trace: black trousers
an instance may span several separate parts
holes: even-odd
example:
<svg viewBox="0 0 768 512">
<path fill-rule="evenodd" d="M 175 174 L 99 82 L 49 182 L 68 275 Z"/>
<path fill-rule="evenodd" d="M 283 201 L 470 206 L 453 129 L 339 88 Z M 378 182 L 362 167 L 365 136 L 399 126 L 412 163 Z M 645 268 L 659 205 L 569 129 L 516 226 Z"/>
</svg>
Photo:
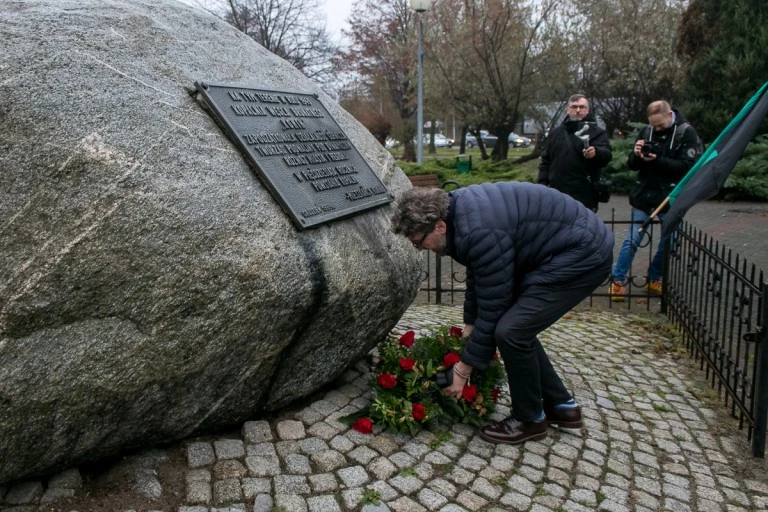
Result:
<svg viewBox="0 0 768 512">
<path fill-rule="evenodd" d="M 495 329 L 495 341 L 503 359 L 507 374 L 512 401 L 512 416 L 519 421 L 534 421 L 540 416 L 543 407 L 564 403 L 572 398 L 551 363 L 537 336 L 583 300 L 609 276 L 613 258 L 609 258 L 602 266 L 576 280 L 543 285 L 532 285 L 523 289 L 515 304 L 502 316 Z"/>
</svg>

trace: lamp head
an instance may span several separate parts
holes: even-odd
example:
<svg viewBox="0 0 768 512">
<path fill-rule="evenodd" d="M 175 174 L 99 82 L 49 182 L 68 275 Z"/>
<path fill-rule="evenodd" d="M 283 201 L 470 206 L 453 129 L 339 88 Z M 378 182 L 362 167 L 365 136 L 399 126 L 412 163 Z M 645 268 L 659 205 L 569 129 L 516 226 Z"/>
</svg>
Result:
<svg viewBox="0 0 768 512">
<path fill-rule="evenodd" d="M 430 6 L 433 0 L 410 0 L 410 6 L 414 11 L 419 12 L 423 12 L 427 10 Z"/>
</svg>

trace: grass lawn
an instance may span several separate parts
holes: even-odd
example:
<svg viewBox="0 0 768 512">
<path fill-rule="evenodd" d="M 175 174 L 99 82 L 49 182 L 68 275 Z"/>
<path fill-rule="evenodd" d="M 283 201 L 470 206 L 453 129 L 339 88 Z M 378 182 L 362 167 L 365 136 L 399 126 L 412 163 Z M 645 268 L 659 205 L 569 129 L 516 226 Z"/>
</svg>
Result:
<svg viewBox="0 0 768 512">
<path fill-rule="evenodd" d="M 482 161 L 478 149 L 467 150 L 465 154 L 471 156 L 471 162 L 472 168 L 470 172 L 459 174 L 457 170 L 457 157 L 459 153 L 458 148 L 437 148 L 435 154 L 429 154 L 425 148 L 422 167 L 412 162 L 397 160 L 398 165 L 406 175 L 437 174 L 441 180 L 455 180 L 462 186 L 487 182 L 508 181 L 519 181 L 536 182 L 539 162 L 538 158 L 521 163 L 517 163 L 518 158 L 529 155 L 533 148 L 510 148 L 507 161 L 493 163 L 490 159 Z M 396 159 L 402 154 L 402 148 L 395 148 L 390 151 Z"/>
</svg>

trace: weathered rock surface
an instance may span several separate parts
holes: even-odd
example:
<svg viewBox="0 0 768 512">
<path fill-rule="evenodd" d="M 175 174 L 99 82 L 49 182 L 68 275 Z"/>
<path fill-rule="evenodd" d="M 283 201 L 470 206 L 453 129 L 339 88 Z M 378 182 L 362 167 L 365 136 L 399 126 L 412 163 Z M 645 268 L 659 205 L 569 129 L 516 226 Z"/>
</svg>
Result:
<svg viewBox="0 0 768 512">
<path fill-rule="evenodd" d="M 417 256 L 406 240 L 390 233 L 391 204 L 299 233 L 232 144 L 191 94 L 196 81 L 246 84 L 256 88 L 315 92 L 364 158 L 395 196 L 410 185 L 386 151 L 352 118 L 302 74 L 225 23 L 173 0 L 5 0 L 0 11 L 0 206 L 0 482 L 49 472 L 126 449 L 172 440 L 254 418 L 312 393 L 361 357 L 393 327 L 416 294 L 419 276 Z"/>
</svg>

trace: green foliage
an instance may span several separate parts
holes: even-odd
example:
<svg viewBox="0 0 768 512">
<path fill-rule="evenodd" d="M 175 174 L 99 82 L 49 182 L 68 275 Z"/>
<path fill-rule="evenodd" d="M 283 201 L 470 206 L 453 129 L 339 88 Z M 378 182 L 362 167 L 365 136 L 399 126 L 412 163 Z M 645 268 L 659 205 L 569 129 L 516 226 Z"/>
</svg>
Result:
<svg viewBox="0 0 768 512">
<path fill-rule="evenodd" d="M 502 161 L 481 160 L 479 152 L 475 150 L 468 153 L 472 156 L 472 169 L 470 173 L 458 174 L 456 163 L 456 152 L 442 154 L 437 158 L 424 159 L 422 166 L 412 162 L 398 161 L 398 165 L 406 175 L 437 174 L 441 180 L 450 180 L 457 181 L 462 187 L 470 185 L 488 182 L 511 181 L 537 182 L 539 158 L 532 159 L 519 163 L 518 159 L 529 156 L 532 149 L 526 148 L 524 149 L 510 149 L 509 153 L 512 158 Z"/>
<path fill-rule="evenodd" d="M 381 500 L 381 494 L 374 489 L 364 489 L 363 494 L 363 498 L 361 502 L 362 505 L 370 504 L 376 506 L 378 506 Z"/>
<path fill-rule="evenodd" d="M 726 200 L 741 199 L 768 201 L 768 133 L 758 137 L 747 146 L 743 156 L 736 165 L 732 173 L 726 181 L 724 188 L 724 193 Z"/>
<path fill-rule="evenodd" d="M 413 434 L 422 426 L 435 427 L 440 424 L 464 423 L 479 427 L 485 423 L 485 419 L 495 408 L 495 399 L 498 395 L 498 388 L 504 377 L 504 369 L 498 358 L 494 359 L 487 370 L 482 372 L 475 370 L 462 398 L 446 397 L 436 383 L 436 373 L 447 369 L 443 366 L 444 357 L 450 353 L 457 360 L 464 347 L 465 341 L 453 328 L 441 327 L 433 330 L 427 335 L 414 340 L 412 330 L 398 339 L 391 337 L 379 345 L 380 360 L 372 381 L 375 397 L 367 412 L 372 421 L 394 432 Z M 416 411 L 416 407 L 423 407 L 420 418 Z M 409 335 L 412 345 L 407 342 Z"/>
<path fill-rule="evenodd" d="M 684 83 L 684 93 L 681 97 L 680 106 L 705 142 L 712 141 L 741 109 L 744 104 L 766 80 L 765 68 L 768 61 L 768 10 L 763 2 L 752 0 L 733 0 L 726 2 L 715 0 L 692 0 L 681 25 L 681 39 L 678 44 L 691 60 Z M 763 124 L 762 133 L 768 132 L 768 123 Z"/>
</svg>

